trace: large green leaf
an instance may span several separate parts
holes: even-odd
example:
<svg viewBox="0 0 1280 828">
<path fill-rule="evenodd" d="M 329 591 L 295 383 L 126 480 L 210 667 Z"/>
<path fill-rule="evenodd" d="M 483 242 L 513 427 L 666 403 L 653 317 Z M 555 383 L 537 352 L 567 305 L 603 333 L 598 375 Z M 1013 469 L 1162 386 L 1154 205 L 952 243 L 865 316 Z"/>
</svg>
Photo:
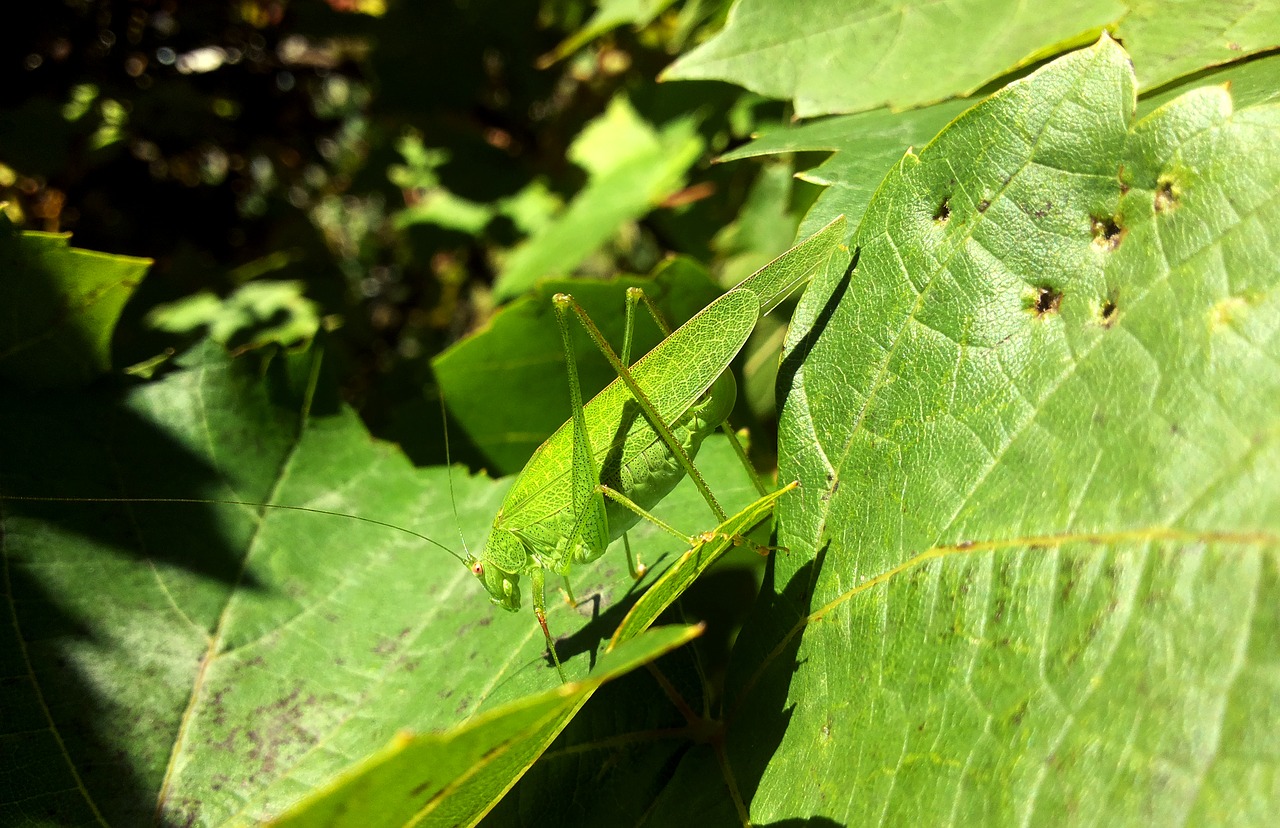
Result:
<svg viewBox="0 0 1280 828">
<path fill-rule="evenodd" d="M 121 311 L 151 263 L 148 259 L 99 253 L 70 247 L 68 234 L 17 231 L 6 219 L 0 219 L 0 377 L 39 387 L 69 386 L 87 382 L 111 367 L 110 341 Z"/>
<path fill-rule="evenodd" d="M 868 110 L 888 106 L 899 110 L 974 92 L 989 80 L 1081 40 L 1083 34 L 1096 31 L 1123 15 L 1124 6 L 1114 0 L 1099 0 L 1070 4 L 1028 4 L 1011 0 L 965 0 L 945 5 L 899 0 L 859 4 L 855 7 L 840 0 L 800 0 L 786 4 L 759 0 L 738 0 L 723 30 L 708 42 L 678 59 L 665 73 L 665 79 L 719 79 L 736 83 L 766 96 L 793 100 L 798 117 Z"/>
<path fill-rule="evenodd" d="M 782 476 L 801 480 L 800 496 L 782 500 L 773 598 L 757 609 L 736 650 L 725 765 L 756 825 L 802 816 L 836 823 L 1089 824 L 1265 824 L 1279 807 L 1280 754 L 1273 739 L 1280 663 L 1280 414 L 1280 318 L 1274 229 L 1280 219 L 1280 107 L 1237 110 L 1221 86 L 1192 91 L 1135 123 L 1134 74 L 1123 51 L 1106 39 L 1014 84 L 962 116 L 918 155 L 907 155 L 881 185 L 858 230 L 856 266 L 815 283 L 798 310 L 783 371 L 789 387 L 782 423 Z M 684 813 L 734 815 L 722 796 L 707 795 Z"/>
<path fill-rule="evenodd" d="M 969 0 L 945 5 L 899 0 L 860 4 L 856 9 L 836 0 L 806 0 L 785 4 L 756 0 L 738 0 L 722 33 L 675 62 L 665 75 L 671 79 L 715 78 L 729 81 L 768 96 L 793 100 L 799 117 L 885 108 L 904 109 L 971 94 L 988 82 L 1080 42 L 1104 26 L 1113 29 L 1134 56 L 1140 87 L 1149 90 L 1204 68 L 1230 62 L 1280 45 L 1280 7 L 1266 0 L 1233 0 L 1209 4 L 1192 0 L 1095 0 L 1082 4 L 1029 4 L 1004 0 Z"/>
<path fill-rule="evenodd" d="M 304 512 L 213 504 L 41 503 L 0 498 L 5 573 L 6 641 L 0 651 L 4 715 L 0 744 L 0 822 L 104 820 L 117 824 L 242 822 L 274 815 L 379 750 L 399 731 L 427 732 L 455 727 L 475 713 L 546 690 L 558 683 L 531 613 L 507 614 L 491 606 L 470 572 L 442 550 L 386 527 Z M 215 498 L 279 503 L 351 513 L 413 529 L 454 547 L 458 529 L 474 542 L 482 538 L 507 484 L 454 473 L 459 523 L 451 513 L 446 469 L 413 469 L 394 447 L 372 441 L 351 413 L 338 410 L 303 421 L 282 379 L 263 387 L 252 368 L 209 349 L 184 358 L 179 369 L 121 394 L 4 394 L 0 400 L 0 483 L 6 496 Z M 571 677 L 582 678 L 643 586 L 631 582 L 620 550 L 571 573 L 580 606 L 552 599 L 548 620 Z M 726 507 L 735 511 L 754 500 L 754 489 L 724 439 L 708 439 L 698 462 Z M 668 522 L 694 532 L 712 525 L 707 506 L 686 481 L 657 510 Z M 655 528 L 638 526 L 631 540 L 656 579 L 684 546 Z"/>
</svg>

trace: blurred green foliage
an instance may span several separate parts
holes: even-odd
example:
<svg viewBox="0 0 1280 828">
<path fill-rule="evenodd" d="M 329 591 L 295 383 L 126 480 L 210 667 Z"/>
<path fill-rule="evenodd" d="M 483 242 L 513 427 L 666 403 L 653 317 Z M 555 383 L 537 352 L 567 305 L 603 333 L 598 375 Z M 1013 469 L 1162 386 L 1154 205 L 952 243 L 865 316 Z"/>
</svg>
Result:
<svg viewBox="0 0 1280 828">
<path fill-rule="evenodd" d="M 450 0 L 428 3 L 254 1 L 230 4 L 67 1 L 26 6 L 24 22 L 0 33 L 8 60 L 0 89 L 0 195 L 10 219 L 25 229 L 74 232 L 76 247 L 151 257 L 155 265 L 127 308 L 114 338 L 114 360 L 119 368 L 144 361 L 206 333 L 239 348 L 274 340 L 302 344 L 323 323 L 339 330 L 326 344 L 343 391 L 379 433 L 404 440 L 395 423 L 421 418 L 423 388 L 434 388 L 429 361 L 543 277 L 647 272 L 673 252 L 707 261 L 731 283 L 787 247 L 814 188 L 794 189 L 788 164 L 769 161 L 771 184 L 755 185 L 761 164 L 709 165 L 711 156 L 747 138 L 762 116 L 777 122 L 787 106 L 722 83 L 655 84 L 652 79 L 691 38 L 703 37 L 724 18 L 725 3 L 592 3 L 579 0 Z M 744 204 L 770 220 L 767 233 L 731 232 Z M 439 459 L 438 439 L 418 440 L 420 459 Z"/>
</svg>

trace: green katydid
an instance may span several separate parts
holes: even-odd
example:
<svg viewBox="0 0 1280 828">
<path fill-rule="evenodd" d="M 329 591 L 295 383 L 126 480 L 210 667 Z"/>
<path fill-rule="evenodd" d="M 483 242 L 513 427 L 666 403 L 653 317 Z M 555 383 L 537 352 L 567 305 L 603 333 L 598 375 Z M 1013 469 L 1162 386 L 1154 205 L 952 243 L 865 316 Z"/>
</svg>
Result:
<svg viewBox="0 0 1280 828">
<path fill-rule="evenodd" d="M 612 542 L 643 517 L 692 545 L 693 541 L 648 512 L 687 473 L 721 523 L 727 516 L 691 461 L 705 437 L 725 422 L 737 393 L 729 366 L 759 320 L 801 285 L 839 248 L 844 234 L 844 218 L 839 218 L 708 305 L 633 365 L 628 364 L 635 305 L 642 301 L 667 333 L 655 308 L 636 288 L 629 292 L 622 356 L 617 355 L 583 310 L 565 293 L 553 299 L 565 349 L 573 416 L 537 449 L 506 496 L 480 557 L 468 554 L 465 561 L 499 607 L 516 612 L 521 606 L 519 577 L 529 574 L 535 613 L 562 681 L 566 677 L 546 621 L 545 571 L 567 576 L 573 565 L 596 560 Z M 576 316 L 619 376 L 584 406 L 569 336 L 570 316 Z"/>
</svg>

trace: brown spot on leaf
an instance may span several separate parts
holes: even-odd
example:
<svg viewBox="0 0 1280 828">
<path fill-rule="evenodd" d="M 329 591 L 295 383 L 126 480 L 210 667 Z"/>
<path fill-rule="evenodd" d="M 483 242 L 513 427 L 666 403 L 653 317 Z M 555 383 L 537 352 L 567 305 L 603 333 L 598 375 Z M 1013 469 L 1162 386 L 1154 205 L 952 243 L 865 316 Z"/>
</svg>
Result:
<svg viewBox="0 0 1280 828">
<path fill-rule="evenodd" d="M 1211 330 L 1216 330 L 1231 325 L 1245 315 L 1250 309 L 1250 304 L 1246 298 L 1238 296 L 1229 296 L 1219 301 L 1209 311 L 1209 321 Z"/>
<path fill-rule="evenodd" d="M 1164 213 L 1173 210 L 1177 206 L 1179 199 L 1179 193 L 1171 180 L 1163 179 L 1157 184 L 1153 206 L 1156 213 Z"/>
</svg>

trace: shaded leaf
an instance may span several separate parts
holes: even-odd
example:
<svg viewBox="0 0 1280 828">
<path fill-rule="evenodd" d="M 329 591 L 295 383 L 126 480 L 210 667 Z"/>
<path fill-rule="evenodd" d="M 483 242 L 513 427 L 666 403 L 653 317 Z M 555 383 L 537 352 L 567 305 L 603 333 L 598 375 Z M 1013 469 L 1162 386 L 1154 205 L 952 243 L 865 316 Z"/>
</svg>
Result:
<svg viewBox="0 0 1280 828">
<path fill-rule="evenodd" d="M 796 229 L 798 217 L 792 209 L 792 168 L 788 163 L 766 163 L 761 168 L 735 220 L 718 232 L 712 241 L 713 248 L 724 261 L 720 269 L 720 283 L 726 288 L 731 287 L 784 252 L 797 240 Z"/>
<path fill-rule="evenodd" d="M 355 514 L 413 529 L 452 547 L 458 530 L 478 541 L 497 509 L 508 483 L 455 474 L 459 526 L 450 509 L 447 469 L 413 469 L 394 447 L 373 441 L 349 411 L 334 411 L 306 422 L 281 377 L 263 387 L 251 362 L 230 363 L 215 348 L 183 357 L 179 370 L 119 394 L 4 395 L 0 402 L 0 457 L 4 457 L 0 524 L 5 540 L 7 632 L 14 646 L 4 648 L 6 754 L 0 780 L 0 822 L 40 809 L 70 820 L 85 812 L 126 824 L 152 821 L 212 823 L 266 819 L 320 787 L 354 763 L 381 750 L 396 732 L 444 730 L 484 710 L 558 685 L 533 614 L 502 613 L 490 604 L 469 571 L 440 548 L 382 526 L 304 512 L 215 504 L 38 503 L 10 500 L 14 495 L 77 497 L 192 497 L 279 503 Z M 620 550 L 570 575 L 581 605 L 551 601 L 548 621 L 571 676 L 583 676 L 642 586 L 631 581 Z M 751 484 L 724 439 L 708 439 L 698 461 L 727 508 L 737 510 L 755 497 Z M 656 510 L 670 523 L 695 531 L 711 523 L 706 505 L 686 480 Z M 630 539 L 656 579 L 682 545 L 656 528 L 638 527 Z M 49 767 L 43 788 L 32 788 L 21 768 Z"/>
<path fill-rule="evenodd" d="M 151 263 L 148 259 L 92 252 L 70 247 L 70 234 L 18 232 L 6 219 L 0 219 L 0 310 L 0 376 L 40 388 L 81 384 L 111 368 L 110 342 L 121 311 Z"/>
</svg>

